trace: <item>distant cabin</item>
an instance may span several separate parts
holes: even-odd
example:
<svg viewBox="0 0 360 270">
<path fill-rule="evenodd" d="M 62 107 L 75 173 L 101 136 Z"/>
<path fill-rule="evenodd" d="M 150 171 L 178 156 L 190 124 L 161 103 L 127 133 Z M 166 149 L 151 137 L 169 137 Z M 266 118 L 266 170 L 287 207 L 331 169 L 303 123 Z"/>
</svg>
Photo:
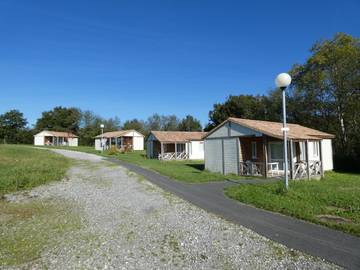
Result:
<svg viewBox="0 0 360 270">
<path fill-rule="evenodd" d="M 151 131 L 151 132 L 147 140 L 147 158 L 154 158 L 162 160 L 183 159 L 204 159 L 204 146 L 203 137 L 208 133 L 204 132 L 195 132 L 173 131 Z"/>
<path fill-rule="evenodd" d="M 35 137 L 34 138 L 34 145 L 39 146 L 78 146 L 78 136 L 70 132 L 49 131 L 43 131 L 33 136 Z"/>
<path fill-rule="evenodd" d="M 250 175 L 269 177 L 283 177 L 285 172 L 293 179 L 317 177 L 321 177 L 324 173 L 324 171 L 333 169 L 333 160 L 332 141 L 334 135 L 306 127 L 296 124 L 286 124 L 289 129 L 288 134 L 288 172 L 284 171 L 283 132 L 282 130 L 283 124 L 279 122 L 261 121 L 257 120 L 234 118 L 228 118 L 228 119 L 208 133 L 204 138 L 205 146 L 205 169 L 215 172 L 219 172 L 225 174 Z"/>
<path fill-rule="evenodd" d="M 104 150 L 109 149 L 113 146 L 118 149 L 131 150 L 144 150 L 144 135 L 139 132 L 135 130 L 121 130 L 117 131 L 107 132 L 97 135 L 95 138 L 95 150 Z"/>
</svg>

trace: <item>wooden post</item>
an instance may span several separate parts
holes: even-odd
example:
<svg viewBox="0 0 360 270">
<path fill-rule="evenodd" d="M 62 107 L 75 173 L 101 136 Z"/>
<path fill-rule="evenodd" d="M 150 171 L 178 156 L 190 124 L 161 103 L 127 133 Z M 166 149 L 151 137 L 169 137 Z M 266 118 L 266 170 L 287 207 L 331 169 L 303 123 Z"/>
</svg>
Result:
<svg viewBox="0 0 360 270">
<path fill-rule="evenodd" d="M 153 142 L 152 140 L 148 140 L 147 143 L 147 148 L 148 158 L 153 158 L 153 152 L 154 154 L 153 147 Z"/>
<path fill-rule="evenodd" d="M 175 151 L 175 159 L 177 159 L 177 144 L 175 141 L 174 145 Z"/>
<path fill-rule="evenodd" d="M 221 149 L 222 157 L 222 174 L 225 174 L 225 164 L 224 149 L 224 139 L 221 140 L 222 146 L 222 151 Z"/>
<path fill-rule="evenodd" d="M 237 138 L 236 146 L 237 148 L 237 175 L 240 175 L 240 151 L 241 151 L 240 148 L 240 138 Z M 204 145 L 205 147 L 205 144 Z"/>
<path fill-rule="evenodd" d="M 268 161 L 267 144 L 267 138 L 264 134 L 263 136 L 263 149 L 264 165 L 264 177 L 267 178 L 268 176 Z"/>
<path fill-rule="evenodd" d="M 192 146 L 191 142 L 187 142 L 186 144 L 185 142 L 185 151 L 186 159 L 187 159 L 189 158 L 191 153 L 192 153 Z"/>
<path fill-rule="evenodd" d="M 290 139 L 290 179 L 292 179 L 293 181 L 294 177 L 294 169 L 293 154 L 293 141 L 294 140 Z"/>
<path fill-rule="evenodd" d="M 163 158 L 164 152 L 164 146 L 162 141 L 161 143 L 161 160 Z"/>
<path fill-rule="evenodd" d="M 323 161 L 322 146 L 322 140 L 321 140 L 317 143 L 319 143 L 319 152 L 320 164 L 320 168 L 321 176 L 323 179 L 324 175 L 324 170 Z"/>
<path fill-rule="evenodd" d="M 117 150 L 118 148 L 118 137 L 115 137 L 115 146 Z"/>
<path fill-rule="evenodd" d="M 307 178 L 309 181 L 310 177 L 310 171 L 309 156 L 309 140 L 306 140 L 305 149 L 306 147 L 306 162 L 307 166 L 306 164 Z"/>
</svg>

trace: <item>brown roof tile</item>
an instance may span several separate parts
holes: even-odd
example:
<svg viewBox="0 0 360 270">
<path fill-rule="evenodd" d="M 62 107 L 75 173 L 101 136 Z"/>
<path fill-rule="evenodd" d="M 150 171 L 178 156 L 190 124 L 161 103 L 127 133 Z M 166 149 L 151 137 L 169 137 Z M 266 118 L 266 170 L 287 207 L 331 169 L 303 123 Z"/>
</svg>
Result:
<svg viewBox="0 0 360 270">
<path fill-rule="evenodd" d="M 114 131 L 102 133 L 104 134 L 102 136 L 101 134 L 96 136 L 95 138 L 101 138 L 103 136 L 105 138 L 111 138 L 124 136 L 126 133 L 133 132 L 133 131 L 138 132 L 135 130 L 121 130 L 117 131 Z"/>
<path fill-rule="evenodd" d="M 283 137 L 283 133 L 281 129 L 284 125 L 280 122 L 275 122 L 255 120 L 238 118 L 234 118 L 230 117 L 231 118 L 227 119 L 233 122 L 255 130 L 265 134 L 269 136 L 281 139 Z M 288 123 L 287 126 L 289 129 L 288 134 L 288 138 L 291 139 L 316 140 L 321 139 L 332 138 L 336 137 L 334 135 L 327 133 L 314 129 L 295 124 Z"/>
<path fill-rule="evenodd" d="M 283 124 L 280 122 L 276 122 L 256 120 L 237 118 L 230 117 L 225 121 L 220 126 L 229 121 L 233 122 L 256 131 L 272 137 L 279 138 L 279 139 L 283 138 L 283 134 L 282 130 Z M 288 135 L 288 139 L 309 140 L 330 139 L 335 137 L 334 135 L 317 130 L 306 127 L 296 124 L 288 123 L 287 126 L 289 128 Z"/>
<path fill-rule="evenodd" d="M 46 132 L 51 134 L 52 135 L 56 137 L 74 138 L 77 138 L 78 136 L 70 132 L 66 132 L 52 131 L 46 131 Z"/>
<path fill-rule="evenodd" d="M 151 131 L 151 132 L 159 142 L 184 142 L 196 140 L 202 140 L 202 138 L 208 133 L 204 132 L 196 132 L 176 131 Z"/>
</svg>

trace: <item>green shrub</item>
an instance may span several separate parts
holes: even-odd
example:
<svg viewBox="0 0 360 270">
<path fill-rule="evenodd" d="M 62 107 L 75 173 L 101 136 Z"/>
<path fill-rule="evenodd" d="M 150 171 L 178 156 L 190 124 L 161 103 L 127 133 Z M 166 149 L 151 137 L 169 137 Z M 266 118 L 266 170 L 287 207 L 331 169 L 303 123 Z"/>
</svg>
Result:
<svg viewBox="0 0 360 270">
<path fill-rule="evenodd" d="M 117 155 L 118 153 L 118 151 L 116 147 L 114 146 L 113 146 L 105 152 L 107 153 L 105 154 L 112 155 Z"/>
</svg>

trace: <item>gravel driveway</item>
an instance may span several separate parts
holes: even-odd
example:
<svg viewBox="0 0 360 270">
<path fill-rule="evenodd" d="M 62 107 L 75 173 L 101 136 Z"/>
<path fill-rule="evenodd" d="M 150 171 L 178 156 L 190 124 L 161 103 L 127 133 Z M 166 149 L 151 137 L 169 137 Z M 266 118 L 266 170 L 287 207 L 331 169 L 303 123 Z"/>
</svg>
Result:
<svg viewBox="0 0 360 270">
<path fill-rule="evenodd" d="M 64 233 L 57 245 L 44 249 L 39 259 L 21 267 L 25 268 L 40 269 L 46 268 L 53 269 L 329 269 L 337 267 L 320 259 L 287 248 L 263 237 L 246 228 L 231 223 L 194 206 L 187 202 L 164 191 L 138 176 L 95 155 L 63 150 L 53 150 L 77 161 L 69 171 L 66 180 L 35 188 L 31 193 L 30 200 L 47 200 L 52 199 L 69 204 L 81 219 L 81 227 L 73 231 Z"/>
</svg>

